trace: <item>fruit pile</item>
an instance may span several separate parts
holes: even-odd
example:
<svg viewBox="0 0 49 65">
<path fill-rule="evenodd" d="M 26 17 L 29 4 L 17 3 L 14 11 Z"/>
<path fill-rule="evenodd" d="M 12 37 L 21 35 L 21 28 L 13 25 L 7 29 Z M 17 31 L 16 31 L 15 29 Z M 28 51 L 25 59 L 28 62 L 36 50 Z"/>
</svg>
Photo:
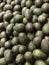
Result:
<svg viewBox="0 0 49 65">
<path fill-rule="evenodd" d="M 49 0 L 0 0 L 0 65 L 49 65 Z"/>
</svg>

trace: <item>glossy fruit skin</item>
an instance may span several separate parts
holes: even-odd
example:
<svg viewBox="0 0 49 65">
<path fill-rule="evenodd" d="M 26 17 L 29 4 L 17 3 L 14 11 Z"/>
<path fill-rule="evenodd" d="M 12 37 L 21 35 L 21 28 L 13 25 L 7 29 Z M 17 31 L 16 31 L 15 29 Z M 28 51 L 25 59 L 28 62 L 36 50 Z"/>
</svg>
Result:
<svg viewBox="0 0 49 65">
<path fill-rule="evenodd" d="M 33 12 L 36 7 L 35 5 L 32 5 L 30 8 L 31 11 Z"/>
<path fill-rule="evenodd" d="M 7 49 L 6 51 L 5 49 L 4 56 L 4 57 L 7 63 L 9 63 L 13 61 L 12 58 L 13 60 L 13 55 L 11 50 Z"/>
<path fill-rule="evenodd" d="M 25 13 L 25 17 L 29 20 L 33 19 L 32 18 L 32 11 L 30 9 L 26 9 Z"/>
<path fill-rule="evenodd" d="M 18 36 L 18 31 L 17 33 L 14 29 L 13 34 L 14 36 Z"/>
<path fill-rule="evenodd" d="M 40 30 L 41 28 L 41 24 L 39 22 L 35 22 L 34 24 L 33 22 L 33 25 L 35 29 L 36 30 Z"/>
<path fill-rule="evenodd" d="M 49 23 L 47 23 L 43 26 L 42 30 L 44 34 L 49 34 Z"/>
<path fill-rule="evenodd" d="M 42 12 L 41 8 L 35 8 L 33 11 L 34 14 L 38 16 L 42 13 Z"/>
<path fill-rule="evenodd" d="M 22 15 L 25 16 L 25 12 L 27 9 L 27 7 L 23 7 L 25 8 L 22 8 Z"/>
<path fill-rule="evenodd" d="M 33 1 L 29 0 L 27 1 L 26 2 L 26 7 L 30 8 L 32 6 L 32 2 Z"/>
<path fill-rule="evenodd" d="M 43 32 L 40 30 L 36 32 L 35 36 L 38 36 L 43 37 Z"/>
<path fill-rule="evenodd" d="M 1 38 L 5 38 L 6 36 L 6 32 L 4 31 L 2 31 L 0 35 L 1 35 Z"/>
<path fill-rule="evenodd" d="M 22 0 L 21 2 L 21 6 L 23 9 L 26 5 L 26 0 Z"/>
<path fill-rule="evenodd" d="M 22 23 L 18 24 L 17 23 L 14 27 L 14 30 L 18 32 L 19 34 L 19 32 L 23 32 L 25 28 L 25 25 Z"/>
<path fill-rule="evenodd" d="M 4 23 L 4 28 L 6 28 L 7 27 L 9 23 L 7 21 L 4 21 L 3 25 Z"/>
<path fill-rule="evenodd" d="M 33 41 L 30 41 L 30 44 L 29 42 L 28 47 L 29 51 L 34 51 L 32 50 L 36 49 L 36 47 L 33 43 Z"/>
<path fill-rule="evenodd" d="M 20 53 L 23 54 L 27 51 L 27 50 L 26 46 L 22 45 L 20 45 L 19 50 Z"/>
<path fill-rule="evenodd" d="M 35 35 L 33 34 L 35 33 L 28 33 L 27 36 L 29 40 L 33 40 Z"/>
<path fill-rule="evenodd" d="M 6 28 L 6 33 L 9 34 L 12 32 L 13 26 L 15 24 L 9 24 Z"/>
<path fill-rule="evenodd" d="M 29 32 L 33 32 L 34 28 L 32 23 L 27 23 L 25 27 L 26 31 Z"/>
<path fill-rule="evenodd" d="M 43 52 L 48 53 L 49 53 L 49 41 L 45 39 L 43 39 L 41 43 L 41 48 Z"/>
<path fill-rule="evenodd" d="M 25 65 L 31 65 L 31 63 L 27 62 L 25 62 Z"/>
<path fill-rule="evenodd" d="M 6 41 L 6 38 L 1 38 L 0 43 L 0 47 L 3 47 Z"/>
<path fill-rule="evenodd" d="M 33 42 L 38 48 L 41 43 L 42 38 L 37 36 L 33 39 Z"/>
<path fill-rule="evenodd" d="M 49 65 L 49 0 L 0 0 L 0 65 Z"/>
<path fill-rule="evenodd" d="M 12 1 L 11 4 L 13 6 L 15 6 L 15 1 Z"/>
<path fill-rule="evenodd" d="M 6 4 L 3 9 L 6 11 L 7 10 L 12 10 L 12 6 L 8 4 Z"/>
<path fill-rule="evenodd" d="M 47 13 L 45 13 L 41 14 L 47 17 L 49 17 Z"/>
<path fill-rule="evenodd" d="M 28 39 L 26 34 L 24 33 L 19 33 L 19 34 L 18 38 L 21 44 L 27 44 L 28 43 Z"/>
<path fill-rule="evenodd" d="M 41 24 L 45 24 L 43 23 L 47 22 L 47 18 L 46 15 L 43 14 L 38 17 L 38 22 L 40 22 Z"/>
<path fill-rule="evenodd" d="M 24 56 L 22 54 L 18 54 L 16 57 L 16 63 L 23 63 L 24 59 Z"/>
<path fill-rule="evenodd" d="M 3 9 L 4 5 L 5 7 L 5 2 L 2 2 L 0 5 L 0 9 Z"/>
<path fill-rule="evenodd" d="M 21 0 L 15 0 L 15 4 L 20 4 Z"/>
<path fill-rule="evenodd" d="M 6 41 L 4 45 L 5 48 L 11 48 L 12 44 L 11 45 L 11 41 Z"/>
<path fill-rule="evenodd" d="M 6 13 L 12 13 L 12 11 L 11 10 L 7 10 Z"/>
<path fill-rule="evenodd" d="M 12 48 L 12 50 L 14 54 L 18 54 L 19 50 L 19 45 L 14 45 Z"/>
<path fill-rule="evenodd" d="M 35 59 L 45 59 L 47 57 L 46 54 L 39 49 L 35 49 L 33 52 L 33 54 L 32 54 Z"/>
<path fill-rule="evenodd" d="M 37 15 L 33 15 L 32 19 L 32 23 L 38 22 L 37 21 L 38 18 Z"/>
<path fill-rule="evenodd" d="M 3 17 L 5 21 L 9 21 L 12 17 L 12 13 L 5 13 Z"/>
<path fill-rule="evenodd" d="M 49 4 L 48 3 L 44 3 L 42 6 L 42 10 L 45 12 L 48 12 L 49 10 Z"/>
<path fill-rule="evenodd" d="M 2 47 L 0 49 L 0 58 L 4 56 L 4 53 L 5 49 L 6 48 Z"/>
<path fill-rule="evenodd" d="M 18 37 L 13 37 L 11 41 L 12 45 L 17 45 L 19 41 L 18 42 Z"/>
<path fill-rule="evenodd" d="M 15 5 L 13 9 L 13 11 L 20 11 L 21 9 L 20 5 Z"/>
<path fill-rule="evenodd" d="M 15 23 L 16 22 L 21 22 L 23 17 L 21 16 L 23 15 L 18 14 L 14 16 Z"/>
<path fill-rule="evenodd" d="M 10 23 L 16 24 L 15 23 L 15 21 L 13 17 L 10 21 Z"/>
<path fill-rule="evenodd" d="M 7 63 L 5 60 L 5 58 L 0 58 L 0 65 L 6 65 Z"/>
<path fill-rule="evenodd" d="M 45 36 L 45 38 L 44 39 L 48 41 L 49 41 L 49 36 Z"/>
<path fill-rule="evenodd" d="M 28 22 L 27 18 L 25 17 L 24 17 L 22 22 L 25 24 L 29 23 Z"/>
<path fill-rule="evenodd" d="M 35 0 L 35 4 L 37 7 L 41 7 L 41 6 L 43 2 L 43 0 Z"/>
<path fill-rule="evenodd" d="M 31 61 L 32 59 L 32 52 L 28 51 L 24 54 L 24 57 L 27 61 Z"/>
<path fill-rule="evenodd" d="M 11 1 L 13 0 L 8 1 L 10 0 L 7 0 L 7 4 L 11 4 Z"/>
<path fill-rule="evenodd" d="M 35 63 L 35 65 L 40 65 L 40 64 L 44 65 L 48 65 L 42 60 L 37 60 Z"/>
<path fill-rule="evenodd" d="M 20 14 L 20 11 L 14 11 L 13 14 L 14 17 L 16 14 Z"/>
</svg>

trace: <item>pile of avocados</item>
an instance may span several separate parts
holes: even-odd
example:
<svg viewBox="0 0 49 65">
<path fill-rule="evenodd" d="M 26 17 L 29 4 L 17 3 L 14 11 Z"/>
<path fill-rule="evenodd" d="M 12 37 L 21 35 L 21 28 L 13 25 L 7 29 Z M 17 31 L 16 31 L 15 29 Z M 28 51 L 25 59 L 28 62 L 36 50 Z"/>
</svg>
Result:
<svg viewBox="0 0 49 65">
<path fill-rule="evenodd" d="M 49 0 L 0 0 L 0 65 L 49 65 Z"/>
</svg>

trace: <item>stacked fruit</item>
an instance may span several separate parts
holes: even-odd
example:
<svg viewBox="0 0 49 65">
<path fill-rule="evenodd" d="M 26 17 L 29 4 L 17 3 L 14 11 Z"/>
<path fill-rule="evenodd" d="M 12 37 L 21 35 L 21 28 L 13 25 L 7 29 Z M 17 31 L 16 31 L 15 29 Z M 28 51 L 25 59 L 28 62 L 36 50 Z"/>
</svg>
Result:
<svg viewBox="0 0 49 65">
<path fill-rule="evenodd" d="M 49 0 L 0 0 L 0 65 L 49 65 Z"/>
</svg>

